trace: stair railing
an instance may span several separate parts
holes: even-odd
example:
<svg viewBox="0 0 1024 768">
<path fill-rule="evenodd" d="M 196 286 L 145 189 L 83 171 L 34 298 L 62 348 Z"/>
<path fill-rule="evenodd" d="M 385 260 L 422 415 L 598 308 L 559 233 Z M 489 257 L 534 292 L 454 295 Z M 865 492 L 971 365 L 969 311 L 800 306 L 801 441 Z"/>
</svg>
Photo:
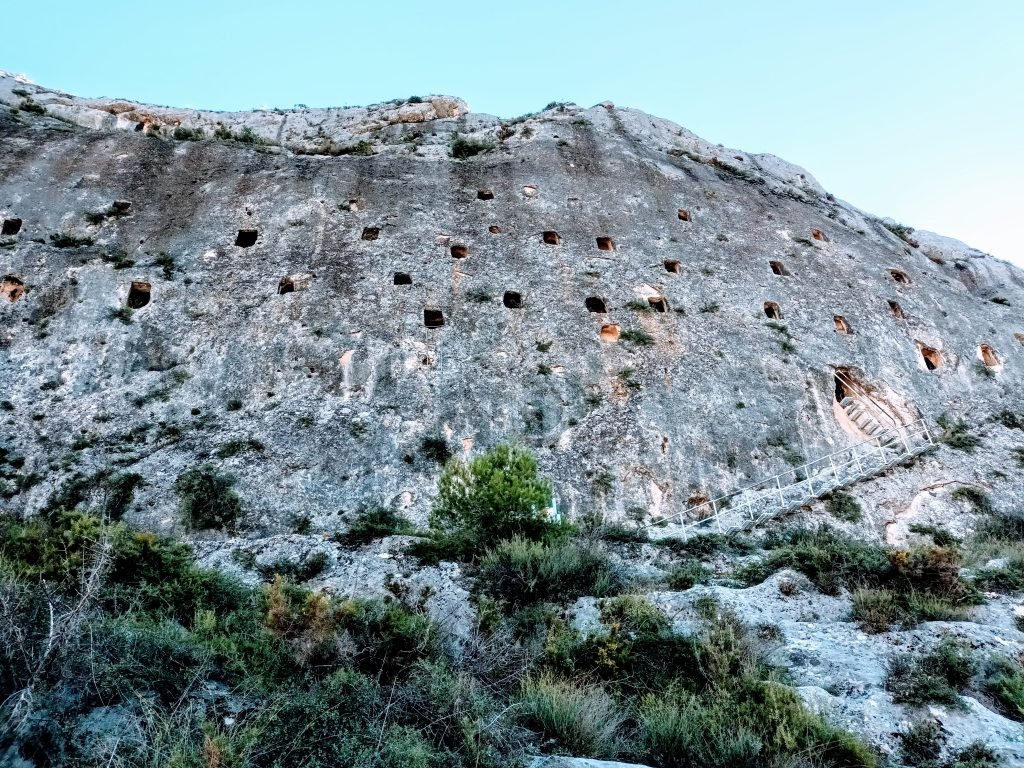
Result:
<svg viewBox="0 0 1024 768">
<path fill-rule="evenodd" d="M 910 424 L 885 431 L 869 439 L 794 467 L 765 480 L 739 488 L 727 494 L 693 506 L 679 513 L 647 523 L 641 529 L 666 526 L 678 520 L 684 539 L 692 529 L 712 525 L 721 533 L 747 528 L 797 508 L 842 487 L 847 486 L 931 448 L 935 443 L 925 419 L 921 418 Z M 897 433 L 901 440 L 888 449 L 882 442 Z M 739 497 L 741 510 L 734 509 L 733 503 Z M 739 516 L 739 522 L 729 523 L 727 519 Z"/>
</svg>

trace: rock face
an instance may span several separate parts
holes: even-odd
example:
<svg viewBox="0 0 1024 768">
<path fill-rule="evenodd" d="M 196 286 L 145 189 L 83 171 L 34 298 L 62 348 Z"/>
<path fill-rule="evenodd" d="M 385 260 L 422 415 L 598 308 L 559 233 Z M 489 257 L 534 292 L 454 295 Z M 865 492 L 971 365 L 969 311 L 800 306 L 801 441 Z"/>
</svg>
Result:
<svg viewBox="0 0 1024 768">
<path fill-rule="evenodd" d="M 234 437 L 259 439 L 266 450 L 225 461 L 239 477 L 253 527 L 275 530 L 298 514 L 320 523 L 366 503 L 395 503 L 414 519 L 425 514 L 437 466 L 419 455 L 422 439 L 436 436 L 465 451 L 515 439 L 534 446 L 568 513 L 675 515 L 693 502 L 782 471 L 797 454 L 811 459 L 865 438 L 837 415 L 835 370 L 844 369 L 900 418 L 986 411 L 1014 399 L 1024 357 L 1016 308 L 1024 299 L 1019 271 L 951 240 L 920 235 L 912 246 L 860 211 L 827 195 L 809 174 L 778 159 L 714 147 L 667 121 L 605 104 L 586 110 L 566 105 L 511 122 L 467 113 L 464 103 L 447 97 L 366 108 L 220 114 L 158 108 L 110 100 L 82 100 L 1 77 L 0 99 L 15 106 L 28 100 L 88 131 L 25 111 L 2 113 L 1 215 L 10 225 L 0 255 L 4 284 L 1 373 L 14 411 L 12 445 L 38 463 L 56 459 L 75 436 L 94 443 L 78 457 L 88 467 L 138 429 L 132 466 L 145 477 L 138 514 L 150 526 L 174 527 L 172 481 L 182 469 Z M 206 129 L 219 122 L 236 136 L 246 127 L 271 144 L 171 140 L 172 127 Z M 340 147 L 364 137 L 370 156 L 301 156 L 313 140 L 301 123 Z M 450 157 L 453 133 L 492 142 L 495 149 L 460 161 Z M 53 489 L 43 484 L 7 503 L 33 508 Z"/>
<path fill-rule="evenodd" d="M 988 419 L 1002 409 L 1020 412 L 1024 350 L 1024 276 L 1012 266 L 949 239 L 873 218 L 826 192 L 810 174 L 777 158 L 718 147 L 667 121 L 605 103 L 588 109 L 562 104 L 512 121 L 471 113 L 462 100 L 442 96 L 364 107 L 216 113 L 69 96 L 0 73 L 0 352 L 1 446 L 26 461 L 3 485 L 0 511 L 32 513 L 71 475 L 120 466 L 143 476 L 128 519 L 152 530 L 181 533 L 174 483 L 181 472 L 207 460 L 235 475 L 245 508 L 241 539 L 192 536 L 202 562 L 237 569 L 229 554 L 240 547 L 254 560 L 326 558 L 322 584 L 338 591 L 421 591 L 428 608 L 463 634 L 474 620 L 456 569 L 446 566 L 414 573 L 387 549 L 340 557 L 325 539 L 361 507 L 389 504 L 417 523 L 425 520 L 440 469 L 424 440 L 464 455 L 510 440 L 530 445 L 556 487 L 560 512 L 626 521 L 671 518 L 706 500 L 869 438 L 873 427 L 849 415 L 844 399 L 866 401 L 881 424 L 962 416 L 985 441 L 973 455 L 946 449 L 857 487 L 867 518 L 848 531 L 895 544 L 907 542 L 912 521 L 970 531 L 974 513 L 950 494 L 959 484 L 981 485 L 1004 510 L 1024 499 L 1014 457 L 1015 431 Z M 749 590 L 716 589 L 746 620 L 778 622 L 790 643 L 781 657 L 809 700 L 887 748 L 903 717 L 878 688 L 887 650 L 845 622 L 848 600 L 822 597 L 797 609 Z M 1024 641 L 1012 620 L 1023 608 L 1007 601 L 969 627 L 934 627 L 900 641 L 927 646 L 948 629 L 986 648 Z M 996 730 L 1003 755 L 1024 759 L 1005 722 L 979 705 L 949 718 L 956 745 L 981 726 Z M 656 594 L 668 610 L 694 595 Z M 811 522 L 823 514 L 817 504 L 802 514 Z"/>
</svg>

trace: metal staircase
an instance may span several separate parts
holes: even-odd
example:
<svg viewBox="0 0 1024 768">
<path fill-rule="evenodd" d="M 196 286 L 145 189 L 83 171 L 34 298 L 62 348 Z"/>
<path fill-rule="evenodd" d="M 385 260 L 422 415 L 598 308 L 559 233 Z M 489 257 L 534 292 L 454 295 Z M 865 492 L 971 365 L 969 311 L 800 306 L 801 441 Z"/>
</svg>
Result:
<svg viewBox="0 0 1024 768">
<path fill-rule="evenodd" d="M 707 532 L 728 533 L 751 528 L 792 511 L 831 492 L 869 477 L 931 449 L 935 444 L 924 418 L 907 425 L 900 425 L 887 429 L 873 416 L 865 405 L 855 398 L 845 398 L 840 404 L 857 426 L 871 436 L 867 440 L 793 468 L 761 482 L 741 488 L 726 495 L 697 505 L 675 515 L 653 521 L 645 526 L 652 535 L 680 535 L 685 538 L 696 533 Z"/>
</svg>

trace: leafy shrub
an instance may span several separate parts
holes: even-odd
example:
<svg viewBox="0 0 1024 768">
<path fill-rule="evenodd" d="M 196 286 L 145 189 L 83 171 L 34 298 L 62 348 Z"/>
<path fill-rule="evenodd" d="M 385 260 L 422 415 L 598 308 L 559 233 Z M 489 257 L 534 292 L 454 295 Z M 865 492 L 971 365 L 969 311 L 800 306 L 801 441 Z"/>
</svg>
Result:
<svg viewBox="0 0 1024 768">
<path fill-rule="evenodd" d="M 474 459 L 468 465 L 456 460 L 448 461 L 439 481 L 439 492 L 430 516 L 430 527 L 443 538 L 452 553 L 468 559 L 474 559 L 503 540 L 519 536 L 529 540 L 548 541 L 563 535 L 567 527 L 547 518 L 543 512 L 553 498 L 551 482 L 538 476 L 536 461 L 527 450 L 500 444 L 487 453 Z"/>
<path fill-rule="evenodd" d="M 914 228 L 904 224 L 896 222 L 884 221 L 879 221 L 882 225 L 900 239 L 909 244 L 914 241 L 909 236 L 914 232 Z"/>
<path fill-rule="evenodd" d="M 853 523 L 859 522 L 862 518 L 862 510 L 860 505 L 856 498 L 849 494 L 842 491 L 834 491 L 826 498 L 826 507 L 829 513 L 834 517 L 840 520 Z"/>
<path fill-rule="evenodd" d="M 25 98 L 22 102 L 19 103 L 18 108 L 22 111 L 40 115 L 45 115 L 46 111 L 45 107 L 29 98 Z"/>
<path fill-rule="evenodd" d="M 424 458 L 439 464 L 445 464 L 453 455 L 447 441 L 441 437 L 433 437 L 429 436 L 423 438 L 420 443 L 419 452 Z"/>
<path fill-rule="evenodd" d="M 335 534 L 334 539 L 344 546 L 356 546 L 369 543 L 374 540 L 388 536 L 406 534 L 411 533 L 414 529 L 413 525 L 392 508 L 380 506 L 373 506 L 359 512 L 345 532 Z"/>
<path fill-rule="evenodd" d="M 231 476 L 220 473 L 210 464 L 190 469 L 180 474 L 174 484 L 174 489 L 179 496 L 179 504 L 184 525 L 194 530 L 232 527 L 242 512 L 241 500 L 233 490 L 234 480 Z"/>
<path fill-rule="evenodd" d="M 955 489 L 952 494 L 952 499 L 967 502 L 974 510 L 978 514 L 995 514 L 996 510 L 988 494 L 978 488 L 971 486 L 962 486 Z"/>
<path fill-rule="evenodd" d="M 860 623 L 861 627 L 867 631 L 876 633 L 885 632 L 893 625 L 903 620 L 904 614 L 897 595 L 894 590 L 882 588 L 873 589 L 869 588 L 859 588 L 852 593 L 852 602 L 853 606 L 852 617 Z"/>
<path fill-rule="evenodd" d="M 769 546 L 776 545 L 763 561 L 740 568 L 736 576 L 750 584 L 759 583 L 777 570 L 791 568 L 806 574 L 825 594 L 834 594 L 842 587 L 848 588 L 863 584 L 875 584 L 888 578 L 892 571 L 892 566 L 886 551 L 874 545 L 842 535 L 822 525 L 816 529 L 797 528 L 786 532 L 776 540 L 765 541 Z"/>
<path fill-rule="evenodd" d="M 945 736 L 938 722 L 929 718 L 914 723 L 906 732 L 898 734 L 901 742 L 900 753 L 900 759 L 908 765 L 917 766 L 933 761 L 937 761 L 941 754 L 945 740 Z"/>
<path fill-rule="evenodd" d="M 955 640 L 944 638 L 931 653 L 913 660 L 904 655 L 895 656 L 890 662 L 885 682 L 885 688 L 892 693 L 894 702 L 920 706 L 933 703 L 943 704 L 955 708 L 964 707 L 959 694 L 977 671 L 977 664 L 970 656 L 967 648 Z"/>
<path fill-rule="evenodd" d="M 981 438 L 971 433 L 966 423 L 962 418 L 954 421 L 946 414 L 942 414 L 937 420 L 937 424 L 942 430 L 939 436 L 940 441 L 951 447 L 971 454 L 981 443 Z"/>
<path fill-rule="evenodd" d="M 637 595 L 624 595 L 602 601 L 600 607 L 601 622 L 618 630 L 635 635 L 660 634 L 670 631 L 670 623 L 664 613 L 644 597 Z"/>
<path fill-rule="evenodd" d="M 202 140 L 205 136 L 201 127 L 191 128 L 179 126 L 174 129 L 171 136 L 176 140 L 189 141 L 197 141 Z"/>
<path fill-rule="evenodd" d="M 251 438 L 244 439 L 234 439 L 222 444 L 214 451 L 214 455 L 219 458 L 229 458 L 245 452 L 262 452 L 265 448 L 264 444 L 259 440 Z"/>
<path fill-rule="evenodd" d="M 495 149 L 495 144 L 491 141 L 462 136 L 456 133 L 453 138 L 450 146 L 452 157 L 456 159 L 465 159 L 483 153 L 489 152 Z"/>
<path fill-rule="evenodd" d="M 654 337 L 645 330 L 641 328 L 623 330 L 620 334 L 620 340 L 642 346 L 651 346 L 654 342 Z"/>
<path fill-rule="evenodd" d="M 509 540 L 500 542 L 481 559 L 480 566 L 480 583 L 487 593 L 506 602 L 512 609 L 547 600 L 572 600 L 581 595 L 605 595 L 615 590 L 621 584 L 604 551 L 594 546 L 568 542 L 545 543 L 516 536 Z"/>
<path fill-rule="evenodd" d="M 300 583 L 310 580 L 321 574 L 328 564 L 330 559 L 326 552 L 314 552 L 303 560 L 295 561 L 283 558 L 266 565 L 259 566 L 258 570 L 264 578 L 270 580 L 276 576 L 280 576 L 287 579 L 291 582 Z"/>
<path fill-rule="evenodd" d="M 173 256 L 165 252 L 160 252 L 157 257 L 153 259 L 153 265 L 161 268 L 165 279 L 170 281 L 173 277 L 173 273 L 176 268 L 176 260 Z"/>
<path fill-rule="evenodd" d="M 945 529 L 937 526 L 916 523 L 909 526 L 909 531 L 913 533 L 930 536 L 936 546 L 948 548 L 955 547 L 960 543 L 958 539 Z"/>
<path fill-rule="evenodd" d="M 90 237 L 81 237 L 66 233 L 52 233 L 49 238 L 51 245 L 57 248 L 74 248 L 93 245 L 95 241 Z"/>
<path fill-rule="evenodd" d="M 666 580 L 668 588 L 674 591 L 685 591 L 698 584 L 705 583 L 711 575 L 708 569 L 698 561 L 690 560 L 684 564 L 673 567 Z"/>
<path fill-rule="evenodd" d="M 985 676 L 983 687 L 986 693 L 993 697 L 998 704 L 1000 710 L 1005 716 L 1017 721 L 1024 721 L 1024 667 L 1004 656 L 997 656 L 990 660 Z"/>
<path fill-rule="evenodd" d="M 571 754 L 584 755 L 596 758 L 615 757 L 621 749 L 618 733 L 626 718 L 611 697 L 599 686 L 561 680 L 547 673 L 524 682 L 519 700 L 525 725 L 535 729 L 546 738 L 554 740 L 561 748 Z"/>
</svg>

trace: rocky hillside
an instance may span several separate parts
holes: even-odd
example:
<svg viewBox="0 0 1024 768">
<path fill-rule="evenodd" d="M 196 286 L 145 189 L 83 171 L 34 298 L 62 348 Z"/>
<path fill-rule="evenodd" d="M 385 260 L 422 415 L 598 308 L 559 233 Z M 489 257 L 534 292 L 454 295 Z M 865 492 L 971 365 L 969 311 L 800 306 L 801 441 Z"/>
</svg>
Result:
<svg viewBox="0 0 1024 768">
<path fill-rule="evenodd" d="M 136 528 L 188 539 L 201 562 L 257 585 L 275 562 L 309 565 L 307 584 L 356 597 L 423 591 L 422 609 L 463 642 L 479 619 L 472 568 L 459 564 L 417 565 L 403 535 L 348 549 L 332 538 L 380 506 L 416 527 L 426 524 L 445 459 L 474 457 L 503 442 L 528 447 L 553 486 L 551 505 L 566 521 L 600 520 L 620 535 L 602 544 L 681 635 L 691 632 L 709 595 L 749 626 L 772 626 L 768 659 L 788 674 L 804 701 L 899 763 L 899 738 L 922 712 L 887 690 L 887 665 L 901 652 L 924 657 L 948 637 L 967 644 L 982 665 L 1021 653 L 1023 604 L 1019 591 L 992 586 L 962 616 L 871 630 L 851 619 L 853 582 L 828 585 L 795 559 L 756 580 L 750 569 L 787 543 L 760 541 L 765 533 L 826 523 L 852 540 L 907 553 L 957 539 L 964 580 L 1021 555 L 976 543 L 993 514 L 1015 519 L 1023 493 L 1020 377 L 1024 374 L 1024 273 L 958 242 L 866 214 L 822 188 L 808 172 L 777 158 L 715 146 L 668 121 L 606 103 L 587 109 L 563 103 L 512 120 L 474 113 L 459 99 L 437 95 L 363 107 L 218 113 L 73 97 L 0 72 L 0 404 L 1 512 L 14 518 L 42 514 L 72 486 L 97 495 L 96 477 L 132 476 L 122 519 Z M 911 423 L 926 430 L 927 451 L 860 475 L 844 495 L 809 496 L 734 545 L 703 553 L 698 585 L 666 587 L 681 542 L 720 497 L 780 475 L 779 487 L 805 480 L 804 462 L 900 434 Z M 975 679 L 950 706 L 928 705 L 945 734 L 946 756 L 981 738 L 1009 765 L 1024 765 L 1022 725 Z M 181 513 L 182 477 L 203 464 L 233 481 L 239 504 L 232 527 L 190 525 Z M 607 631 L 597 595 L 563 603 L 563 617 L 584 637 Z"/>
</svg>

